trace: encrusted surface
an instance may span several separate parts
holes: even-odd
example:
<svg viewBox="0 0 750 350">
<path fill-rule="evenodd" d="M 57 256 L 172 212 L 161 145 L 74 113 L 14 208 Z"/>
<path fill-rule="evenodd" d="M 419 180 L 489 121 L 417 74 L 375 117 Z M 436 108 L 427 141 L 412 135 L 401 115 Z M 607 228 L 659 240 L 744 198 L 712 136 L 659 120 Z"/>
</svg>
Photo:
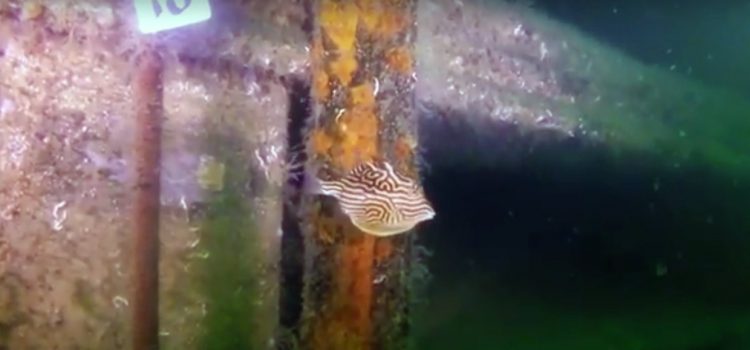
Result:
<svg viewBox="0 0 750 350">
<path fill-rule="evenodd" d="M 129 264 L 132 169 L 133 101 L 129 84 L 132 68 L 129 57 L 138 51 L 138 41 L 129 37 L 119 16 L 109 17 L 105 14 L 127 14 L 128 9 L 117 4 L 53 1 L 24 4 L 6 1 L 0 2 L 0 119 L 0 293 L 0 346 L 12 349 L 126 349 L 129 339 Z M 276 315 L 275 285 L 278 242 L 279 188 L 282 182 L 287 98 L 284 88 L 265 73 L 263 51 L 249 59 L 261 65 L 250 68 L 222 63 L 226 56 L 187 58 L 168 47 L 162 52 L 165 57 L 165 120 L 162 190 L 162 249 L 161 276 L 162 298 L 162 335 L 166 348 L 188 349 L 197 347 L 203 317 L 215 303 L 195 285 L 195 271 L 211 261 L 200 239 L 200 209 L 211 189 L 201 188 L 197 173 L 201 158 L 214 155 L 205 135 L 211 124 L 243 136 L 231 156 L 244 165 L 252 183 L 240 185 L 251 189 L 246 198 L 264 219 L 256 223 L 262 234 L 256 242 L 266 258 L 258 262 L 259 281 L 265 286 L 251 296 L 264 321 L 254 327 L 267 344 L 274 330 L 262 327 Z M 287 62 L 292 75 L 296 64 Z M 284 55 L 282 48 L 273 55 Z"/>
<path fill-rule="evenodd" d="M 413 66 L 416 1 L 410 0 L 385 2 L 371 1 L 324 1 L 317 2 L 312 52 L 313 100 L 314 111 L 310 125 L 310 139 L 307 145 L 312 164 L 322 164 L 338 176 L 342 176 L 358 164 L 376 159 L 386 160 L 405 173 L 418 177 L 414 154 L 416 140 Z M 340 211 L 332 198 L 312 195 L 303 203 L 303 224 L 307 240 L 306 252 L 308 263 L 306 267 L 304 302 L 305 312 L 303 342 L 312 349 L 399 349 L 404 347 L 404 330 L 408 286 L 403 276 L 409 276 L 408 257 L 413 231 L 392 238 L 376 238 L 361 231 Z"/>
<path fill-rule="evenodd" d="M 77 345 L 111 349 L 120 348 L 125 343 L 127 310 L 127 236 L 130 225 L 126 219 L 131 203 L 131 196 L 124 182 L 129 177 L 125 164 L 128 158 L 128 121 L 133 117 L 128 104 L 132 99 L 121 62 L 105 59 L 98 53 L 86 50 L 73 50 L 75 43 L 69 44 L 58 38 L 34 39 L 45 34 L 27 23 L 12 22 L 14 37 L 5 42 L 4 54 L 0 61 L 0 97 L 3 107 L 0 119 L 0 179 L 0 279 L 4 297 L 14 296 L 12 311 L 0 323 L 9 339 L 0 339 L 8 348 L 49 349 Z"/>
</svg>

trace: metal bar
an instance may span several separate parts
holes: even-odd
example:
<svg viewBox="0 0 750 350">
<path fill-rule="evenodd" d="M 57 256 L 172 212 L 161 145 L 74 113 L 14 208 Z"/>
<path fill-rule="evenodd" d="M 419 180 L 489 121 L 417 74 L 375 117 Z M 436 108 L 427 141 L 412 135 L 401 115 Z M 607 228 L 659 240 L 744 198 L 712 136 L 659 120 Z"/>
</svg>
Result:
<svg viewBox="0 0 750 350">
<path fill-rule="evenodd" d="M 162 71 L 162 59 L 153 49 L 147 49 L 141 55 L 134 79 L 134 92 L 136 108 L 135 156 L 136 176 L 133 235 L 134 242 L 132 258 L 133 268 L 133 305 L 132 314 L 133 350 L 155 350 L 159 348 L 158 335 L 158 281 L 159 235 L 160 183 L 161 132 L 163 114 Z"/>
<path fill-rule="evenodd" d="M 322 164 L 339 174 L 344 174 L 360 162 L 376 159 L 386 160 L 407 174 L 416 175 L 416 164 L 413 156 L 416 139 L 414 115 L 414 90 L 413 59 L 416 12 L 416 0 L 317 0 L 313 9 L 314 19 L 311 57 L 312 71 L 313 122 L 309 131 L 307 146 L 311 163 Z M 402 349 L 405 315 L 393 315 L 406 312 L 407 294 L 406 271 L 412 232 L 389 238 L 377 238 L 359 231 L 337 208 L 331 197 L 314 196 L 304 200 L 302 209 L 308 256 L 304 304 L 306 326 L 302 335 L 305 346 L 310 349 Z"/>
</svg>

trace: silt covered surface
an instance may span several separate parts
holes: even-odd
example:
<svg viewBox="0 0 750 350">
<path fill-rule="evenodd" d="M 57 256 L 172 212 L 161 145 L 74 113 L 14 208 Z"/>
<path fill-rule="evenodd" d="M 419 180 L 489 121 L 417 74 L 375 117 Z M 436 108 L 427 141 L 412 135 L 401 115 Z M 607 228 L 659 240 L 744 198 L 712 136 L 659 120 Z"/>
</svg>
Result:
<svg viewBox="0 0 750 350">
<path fill-rule="evenodd" d="M 28 3 L 4 1 L 0 6 L 0 169 L 0 347 L 32 349 L 79 348 L 112 349 L 126 348 L 129 341 L 131 239 L 134 112 L 130 80 L 135 68 L 131 62 L 142 46 L 131 30 L 132 14 L 126 3 L 76 2 L 53 1 Z M 184 349 L 198 346 L 213 330 L 202 323 L 222 308 L 221 292 L 204 288 L 211 274 L 226 273 L 223 288 L 247 288 L 246 301 L 232 301 L 251 306 L 234 317 L 255 322 L 252 343 L 268 344 L 274 330 L 278 247 L 280 204 L 278 199 L 283 170 L 287 93 L 277 78 L 269 79 L 262 43 L 254 48 L 259 66 L 250 69 L 204 53 L 221 41 L 229 51 L 232 41 L 208 30 L 202 37 L 204 51 L 177 50 L 168 45 L 161 53 L 165 58 L 164 89 L 165 110 L 162 177 L 161 261 L 160 265 L 162 336 L 163 347 Z M 208 221 L 205 214 L 227 188 L 239 197 L 252 211 L 223 213 Z M 232 240 L 202 239 L 205 234 L 227 235 L 222 224 L 242 214 L 246 236 Z M 226 271 L 217 267 L 226 246 L 236 253 L 257 257 Z M 217 167 L 225 168 L 226 178 L 215 175 Z M 274 54 L 284 56 L 284 49 L 274 46 Z M 163 37 L 166 44 L 177 42 Z"/>
</svg>

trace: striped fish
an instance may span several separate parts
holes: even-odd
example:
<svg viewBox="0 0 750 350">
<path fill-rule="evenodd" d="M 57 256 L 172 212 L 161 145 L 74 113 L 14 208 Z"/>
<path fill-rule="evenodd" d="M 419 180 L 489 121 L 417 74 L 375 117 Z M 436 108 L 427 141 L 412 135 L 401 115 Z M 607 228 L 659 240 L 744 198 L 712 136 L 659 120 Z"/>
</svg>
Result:
<svg viewBox="0 0 750 350">
<path fill-rule="evenodd" d="M 379 161 L 373 161 L 359 164 L 343 177 L 337 180 L 328 181 L 318 180 L 318 193 L 336 198 L 342 210 L 351 220 L 353 224 L 364 232 L 378 236 L 389 236 L 405 232 L 413 228 L 419 223 L 433 218 L 435 214 L 434 210 L 425 197 L 422 189 L 416 181 L 395 171 L 390 163 Z"/>
</svg>

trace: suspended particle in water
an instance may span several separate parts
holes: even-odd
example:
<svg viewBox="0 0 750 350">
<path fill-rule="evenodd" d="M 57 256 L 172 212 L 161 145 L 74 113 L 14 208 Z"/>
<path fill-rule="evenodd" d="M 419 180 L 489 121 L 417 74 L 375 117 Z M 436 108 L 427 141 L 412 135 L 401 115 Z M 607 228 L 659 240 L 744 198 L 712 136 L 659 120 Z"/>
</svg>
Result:
<svg viewBox="0 0 750 350">
<path fill-rule="evenodd" d="M 655 275 L 658 277 L 662 277 L 668 274 L 668 267 L 665 263 L 661 262 L 660 262 L 655 265 Z"/>
</svg>

